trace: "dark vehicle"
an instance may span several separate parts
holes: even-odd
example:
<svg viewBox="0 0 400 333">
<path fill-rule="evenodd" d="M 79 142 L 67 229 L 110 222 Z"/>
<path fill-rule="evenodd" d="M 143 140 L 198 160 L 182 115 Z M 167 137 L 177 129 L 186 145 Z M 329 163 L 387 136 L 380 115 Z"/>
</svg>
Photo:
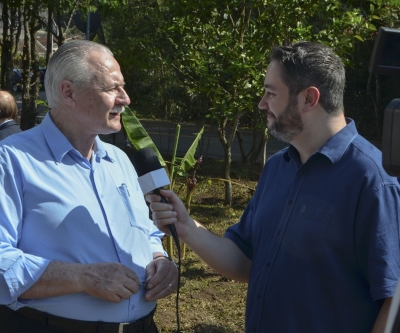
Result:
<svg viewBox="0 0 400 333">
<path fill-rule="evenodd" d="M 14 73 L 13 80 L 13 86 L 12 88 L 14 92 L 21 92 L 22 90 L 23 77 L 22 76 L 22 69 L 13 69 L 13 75 Z M 39 68 L 39 77 L 40 89 L 44 90 L 44 81 L 46 70 L 46 68 Z M 32 77 L 32 71 L 29 76 Z"/>
<path fill-rule="evenodd" d="M 22 81 L 23 83 L 22 74 L 22 70 L 18 69 L 13 69 L 13 84 L 12 89 L 14 92 L 21 91 L 22 91 Z"/>
<path fill-rule="evenodd" d="M 43 89 L 44 89 L 44 82 L 46 70 L 46 68 L 39 68 L 40 74 L 40 86 L 41 84 L 40 88 Z"/>
</svg>

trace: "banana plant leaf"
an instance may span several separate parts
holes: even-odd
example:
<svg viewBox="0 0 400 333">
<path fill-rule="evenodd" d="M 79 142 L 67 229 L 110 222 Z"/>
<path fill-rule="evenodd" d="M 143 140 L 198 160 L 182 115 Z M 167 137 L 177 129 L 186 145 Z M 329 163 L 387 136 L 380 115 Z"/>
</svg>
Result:
<svg viewBox="0 0 400 333">
<path fill-rule="evenodd" d="M 137 150 L 144 148 L 148 148 L 148 147 L 153 149 L 157 155 L 161 165 L 165 167 L 166 163 L 149 135 L 133 112 L 129 107 L 125 107 L 125 110 L 123 114 L 122 121 L 124 127 L 127 133 L 128 139 Z"/>
<path fill-rule="evenodd" d="M 194 156 L 195 153 L 199 142 L 204 131 L 204 126 L 197 135 L 191 146 L 188 150 L 183 158 L 181 159 L 179 167 L 180 170 L 187 173 L 196 163 L 197 161 Z M 176 158 L 175 163 L 177 160 Z"/>
</svg>

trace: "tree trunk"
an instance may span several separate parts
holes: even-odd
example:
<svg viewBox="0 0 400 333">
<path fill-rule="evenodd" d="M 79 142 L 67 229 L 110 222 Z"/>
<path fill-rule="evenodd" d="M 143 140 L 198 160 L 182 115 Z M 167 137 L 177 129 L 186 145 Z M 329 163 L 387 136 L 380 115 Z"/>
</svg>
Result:
<svg viewBox="0 0 400 333">
<path fill-rule="evenodd" d="M 65 40 L 64 32 L 62 28 L 62 24 L 61 13 L 58 11 L 57 10 L 56 17 L 56 21 L 58 28 L 57 43 L 58 47 L 59 47 L 64 44 Z"/>
<path fill-rule="evenodd" d="M 53 52 L 53 35 L 51 30 L 51 25 L 53 21 L 53 10 L 51 6 L 49 6 L 48 9 L 47 31 L 47 40 L 46 59 L 46 67 L 48 63 Z"/>
<path fill-rule="evenodd" d="M 36 46 L 36 35 L 39 27 L 38 22 L 35 16 L 33 11 L 31 14 L 30 27 L 30 31 L 29 29 L 30 34 L 31 48 L 31 71 L 32 75 L 29 90 L 30 104 L 32 108 L 31 110 L 33 115 L 34 122 L 32 127 L 35 126 L 36 120 L 36 116 L 37 100 L 39 96 L 40 86 L 39 56 Z"/>
<path fill-rule="evenodd" d="M 264 151 L 265 149 L 268 138 L 266 127 L 258 130 L 261 131 L 260 139 L 256 148 L 249 153 L 249 160 L 251 164 L 256 162 L 257 161 L 260 154 L 264 147 Z M 264 161 L 263 166 L 265 163 Z"/>
<path fill-rule="evenodd" d="M 225 205 L 232 206 L 232 185 L 230 181 L 231 154 L 232 143 L 234 139 L 238 126 L 240 117 L 241 117 L 241 113 L 237 112 L 233 121 L 232 130 L 229 136 L 229 138 L 227 141 L 226 134 L 226 127 L 228 120 L 226 117 L 222 118 L 219 124 L 219 138 L 224 150 L 224 178 L 229 181 L 225 181 Z"/>
<path fill-rule="evenodd" d="M 225 199 L 224 204 L 230 206 L 232 203 L 232 190 L 230 180 L 230 176 L 231 154 L 231 147 L 229 146 L 229 142 L 226 138 L 226 130 L 227 118 L 223 118 L 220 122 L 219 127 L 219 138 L 223 147 L 224 151 L 224 178 L 229 181 L 224 182 L 225 188 Z"/>
<path fill-rule="evenodd" d="M 8 1 L 4 1 L 3 4 L 2 18 L 3 24 L 3 32 L 1 56 L 1 87 L 2 89 L 11 91 L 13 87 L 13 31 L 11 27 L 12 26 L 11 22 L 16 18 L 9 15 L 9 10 Z"/>
<path fill-rule="evenodd" d="M 244 139 L 239 129 L 237 129 L 236 134 L 238 141 L 242 159 L 242 164 L 246 165 L 247 164 L 251 164 L 257 161 L 259 156 L 266 144 L 268 138 L 267 135 L 266 127 L 261 129 L 257 128 L 255 125 L 253 129 L 252 146 L 247 154 L 244 145 Z M 261 135 L 258 134 L 261 133 Z"/>
<path fill-rule="evenodd" d="M 104 45 L 107 45 L 106 42 L 104 31 L 102 23 L 101 23 L 98 29 L 97 34 L 98 38 L 100 43 Z"/>
<path fill-rule="evenodd" d="M 224 149 L 224 177 L 227 181 L 228 180 L 225 184 L 225 199 L 224 204 L 230 206 L 232 205 L 232 185 L 230 181 L 230 177 L 231 159 L 231 146 L 225 146 Z"/>
<path fill-rule="evenodd" d="M 37 20 L 34 14 L 38 9 L 33 6 L 25 6 L 23 14 L 24 18 L 23 22 L 24 26 L 23 66 L 23 84 L 22 101 L 21 124 L 21 129 L 26 130 L 35 126 L 36 114 L 36 101 L 38 97 L 39 87 L 39 83 L 38 56 L 36 50 L 36 34 L 38 27 Z M 31 72 L 31 66 L 33 72 Z"/>
</svg>

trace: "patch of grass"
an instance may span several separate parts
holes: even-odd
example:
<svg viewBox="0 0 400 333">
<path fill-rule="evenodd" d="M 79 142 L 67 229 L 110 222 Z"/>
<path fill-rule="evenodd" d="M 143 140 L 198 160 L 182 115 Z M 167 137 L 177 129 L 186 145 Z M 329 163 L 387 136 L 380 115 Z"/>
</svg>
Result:
<svg viewBox="0 0 400 333">
<path fill-rule="evenodd" d="M 247 284 L 239 283 L 221 276 L 211 269 L 196 256 L 191 250 L 187 248 L 185 257 L 182 261 L 181 275 L 181 287 L 179 301 L 179 308 L 181 331 L 187 333 L 239 333 L 244 332 L 244 319 Z M 191 216 L 204 225 L 212 232 L 223 237 L 226 228 L 237 222 L 251 197 L 251 192 L 247 189 L 236 185 L 232 185 L 233 195 L 233 203 L 232 207 L 223 206 L 224 198 L 224 184 L 219 182 L 212 182 L 203 186 L 194 193 L 191 208 Z M 176 332 L 177 327 L 175 309 L 175 294 L 159 301 L 155 319 L 160 332 Z M 232 181 L 254 188 L 256 184 L 261 169 L 260 165 L 244 166 L 239 162 L 233 162 L 232 167 Z M 208 159 L 202 163 L 197 173 L 198 180 L 223 176 L 223 161 Z M 182 199 L 185 194 L 185 187 L 178 184 L 175 189 L 182 188 L 178 193 Z M 183 178 L 180 183 L 183 185 Z"/>
</svg>

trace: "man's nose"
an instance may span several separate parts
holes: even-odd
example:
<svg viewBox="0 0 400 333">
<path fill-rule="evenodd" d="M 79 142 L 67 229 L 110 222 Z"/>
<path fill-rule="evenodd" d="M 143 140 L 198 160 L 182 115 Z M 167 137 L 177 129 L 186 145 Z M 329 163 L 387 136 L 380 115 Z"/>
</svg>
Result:
<svg viewBox="0 0 400 333">
<path fill-rule="evenodd" d="M 119 93 L 117 97 L 118 104 L 129 105 L 130 103 L 131 102 L 129 97 L 124 88 L 120 87 L 120 89 Z"/>
<path fill-rule="evenodd" d="M 267 110 L 269 109 L 268 104 L 267 97 L 268 99 L 266 92 L 260 101 L 258 105 L 258 108 L 261 110 Z"/>
</svg>

